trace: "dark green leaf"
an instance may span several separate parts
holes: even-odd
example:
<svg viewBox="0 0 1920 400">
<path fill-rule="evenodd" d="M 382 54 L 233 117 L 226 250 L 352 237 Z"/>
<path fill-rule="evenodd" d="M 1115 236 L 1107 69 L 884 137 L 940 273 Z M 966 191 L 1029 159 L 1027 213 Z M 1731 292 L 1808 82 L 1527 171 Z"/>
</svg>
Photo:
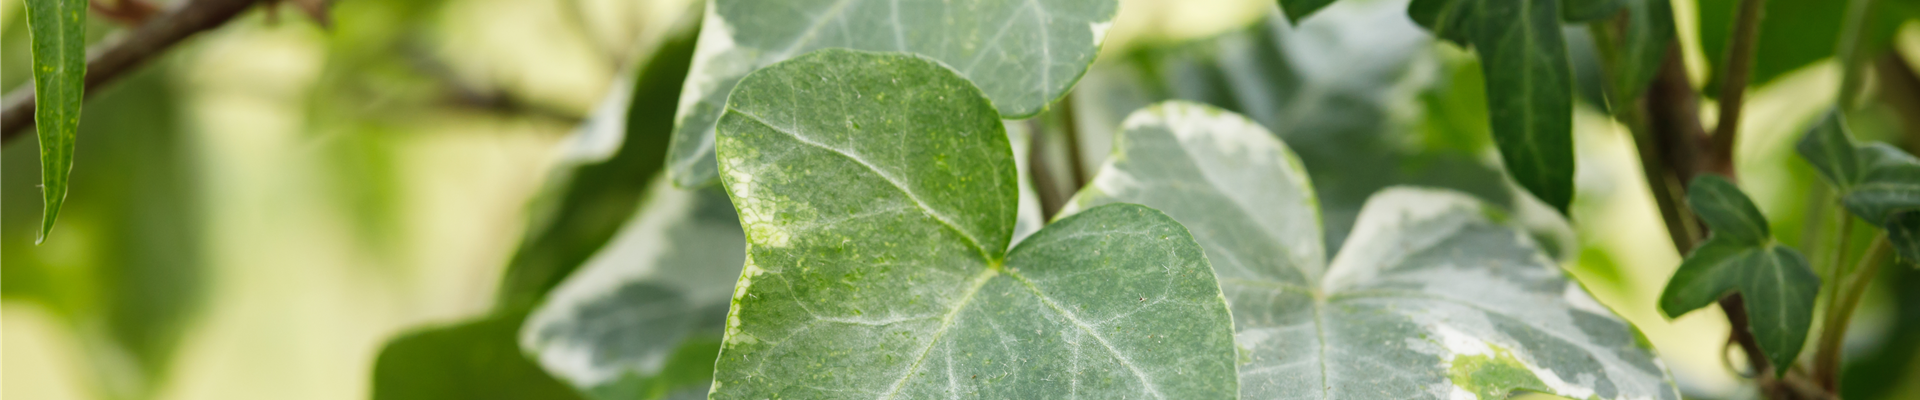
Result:
<svg viewBox="0 0 1920 400">
<path fill-rule="evenodd" d="M 1669 317 L 1675 317 L 1717 302 L 1722 297 L 1735 292 L 1744 295 L 1751 332 L 1777 373 L 1783 375 L 1799 354 L 1810 328 L 1813 307 L 1821 282 L 1800 252 L 1774 242 L 1767 230 L 1767 223 L 1752 202 L 1729 181 L 1714 175 L 1702 175 L 1694 179 L 1688 190 L 1688 204 L 1708 225 L 1712 232 L 1705 242 L 1688 254 L 1669 282 L 1660 299 L 1661 310 Z"/>
<path fill-rule="evenodd" d="M 1695 178 L 1690 185 L 1687 194 L 1687 203 L 1710 228 L 1714 236 L 1737 243 L 1752 245 L 1760 245 L 1771 241 L 1772 237 L 1764 217 L 1757 208 L 1733 183 L 1717 175 L 1706 174 Z"/>
<path fill-rule="evenodd" d="M 1897 251 L 1900 259 L 1910 265 L 1920 266 L 1920 213 L 1909 211 L 1896 213 L 1891 216 L 1885 227 L 1889 241 Z"/>
<path fill-rule="evenodd" d="M 645 201 L 619 234 L 551 293 L 522 329 L 521 344 L 546 370 L 593 397 L 606 400 L 664 399 L 689 396 L 706 397 L 733 287 L 744 261 L 745 240 L 728 197 L 720 188 L 676 189 L 665 179 L 656 179 Z"/>
<path fill-rule="evenodd" d="M 1367 202 L 1354 233 L 1330 263 L 1321 249 L 1316 199 L 1305 172 L 1288 147 L 1249 119 L 1214 108 L 1181 101 L 1153 105 L 1129 117 L 1106 164 L 1063 214 L 1125 201 L 1159 208 L 1190 228 L 1213 264 L 1234 315 L 1243 357 L 1240 372 L 1242 398 L 1439 399 L 1473 397 L 1498 400 L 1519 389 L 1587 399 L 1678 399 L 1651 353 L 1636 343 L 1635 332 L 1558 271 L 1523 232 L 1494 223 L 1483 203 L 1453 192 L 1399 188 L 1385 189 Z"/>
<path fill-rule="evenodd" d="M 1856 144 L 1848 134 L 1842 115 L 1836 110 L 1827 113 L 1796 145 L 1796 149 L 1800 156 L 1812 165 L 1825 179 L 1842 193 L 1846 193 L 1864 177 L 1862 161 L 1860 156 L 1856 155 Z"/>
<path fill-rule="evenodd" d="M 1867 0 L 1766 0 L 1757 38 L 1750 83 L 1754 87 L 1762 86 L 1788 73 L 1836 55 L 1836 46 L 1841 36 L 1850 2 Z M 1717 95 L 1728 39 L 1733 27 L 1739 0 L 1696 0 L 1699 19 L 1697 31 L 1712 74 L 1706 95 Z M 1869 59 L 1887 50 L 1901 23 L 1920 16 L 1920 4 L 1907 0 L 1873 0 L 1872 9 L 1868 10 L 1867 27 L 1861 31 L 1861 53 Z"/>
<path fill-rule="evenodd" d="M 1067 92 L 1091 65 L 1119 7 L 1116 0 L 966 0 L 948 1 L 802 0 L 780 1 L 777 7 L 761 1 L 717 0 L 707 11 L 706 24 L 716 27 L 701 39 L 697 59 L 680 101 L 669 171 L 678 186 L 708 185 L 716 180 L 713 150 L 714 129 L 731 88 L 739 79 L 755 69 L 817 49 L 828 48 L 909 52 L 940 60 L 973 81 L 989 97 L 1005 119 L 1032 117 Z"/>
<path fill-rule="evenodd" d="M 35 243 L 43 242 L 52 229 L 66 197 L 69 184 L 68 175 L 72 167 L 75 138 L 84 96 L 84 76 L 86 68 L 85 37 L 88 2 L 84 0 L 26 0 L 27 19 L 32 38 L 32 43 L 35 104 L 34 119 L 38 136 L 43 202 L 42 224 Z"/>
<path fill-rule="evenodd" d="M 374 366 L 371 400 L 568 400 L 581 398 L 574 391 L 548 375 L 521 354 L 514 338 L 525 315 L 505 314 L 468 322 L 409 333 L 389 341 L 380 352 Z"/>
<path fill-rule="evenodd" d="M 679 100 L 681 83 L 685 79 L 693 53 L 696 28 L 683 30 L 663 42 L 637 71 L 631 87 L 618 87 L 577 132 L 569 160 L 557 169 L 533 207 L 534 216 L 527 233 L 503 275 L 496 307 L 523 310 L 531 306 L 607 242 L 634 211 L 648 183 L 665 164 L 666 148 L 672 132 L 674 104 Z"/>
<path fill-rule="evenodd" d="M 1138 398 L 1231 399 L 1237 390 L 1231 320 L 1202 250 L 1176 221 L 1137 204 L 1098 207 L 1055 222 L 1006 251 L 1015 224 L 1016 180 L 1012 153 L 993 105 L 962 76 L 925 57 L 828 49 L 776 64 L 745 77 L 731 95 L 718 127 L 717 155 L 723 181 L 738 210 L 748 239 L 748 262 L 735 292 L 722 353 L 716 367 L 713 398 L 826 397 L 929 398 L 966 395 L 990 398 Z"/>
</svg>

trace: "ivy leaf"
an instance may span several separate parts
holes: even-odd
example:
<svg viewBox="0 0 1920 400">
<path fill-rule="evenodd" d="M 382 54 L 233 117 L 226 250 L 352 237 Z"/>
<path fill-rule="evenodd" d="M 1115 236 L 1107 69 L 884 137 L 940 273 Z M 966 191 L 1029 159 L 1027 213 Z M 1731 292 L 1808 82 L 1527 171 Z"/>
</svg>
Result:
<svg viewBox="0 0 1920 400">
<path fill-rule="evenodd" d="M 696 26 L 678 27 L 672 36 L 662 41 L 626 87 L 619 83 L 575 134 L 566 156 L 531 207 L 533 213 L 528 230 L 503 275 L 497 301 L 499 308 L 525 310 L 530 308 L 611 239 L 638 206 L 649 181 L 664 165 L 673 122 L 672 108 L 680 96 L 680 88 L 693 57 Z"/>
<path fill-rule="evenodd" d="M 1522 205 L 1495 165 L 1481 156 L 1492 148 L 1480 69 L 1459 61 L 1441 59 L 1428 49 L 1433 40 L 1405 17 L 1405 3 L 1348 1 L 1335 3 L 1297 27 L 1275 13 L 1256 25 L 1203 40 L 1138 50 L 1116 62 L 1094 68 L 1075 94 L 1087 171 L 1098 170 L 1122 121 L 1131 113 L 1155 102 L 1176 99 L 1201 102 L 1246 115 L 1269 129 L 1296 151 L 1309 173 L 1320 202 L 1326 252 L 1336 251 L 1350 230 L 1363 202 L 1378 190 L 1399 184 L 1456 189 L 1508 209 Z"/>
<path fill-rule="evenodd" d="M 1812 310 L 1821 282 L 1800 252 L 1774 242 L 1764 217 L 1740 190 L 1724 178 L 1710 174 L 1696 177 L 1688 188 L 1687 203 L 1711 229 L 1708 239 L 1688 254 L 1669 282 L 1660 299 L 1661 311 L 1671 318 L 1714 303 L 1734 291 L 1743 294 L 1749 317 L 1750 330 L 1777 373 L 1783 375 L 1799 354 L 1811 325 Z"/>
<path fill-rule="evenodd" d="M 521 347 L 533 355 L 547 371 L 598 399 L 656 399 L 706 395 L 733 287 L 744 261 L 745 240 L 727 195 L 718 188 L 676 190 L 666 179 L 656 179 L 641 207 L 613 240 L 552 292 L 543 305 L 530 316 L 521 332 Z"/>
<path fill-rule="evenodd" d="M 1486 78 L 1488 108 L 1494 138 L 1510 176 L 1535 196 L 1565 215 L 1573 195 L 1574 162 L 1572 136 L 1572 73 L 1559 19 L 1558 0 L 1415 0 L 1408 7 L 1409 16 L 1437 36 L 1474 49 L 1482 60 Z"/>
<path fill-rule="evenodd" d="M 1920 160 L 1890 145 L 1883 143 L 1859 144 L 1853 140 L 1844 117 L 1837 111 L 1829 111 L 1796 145 L 1798 153 L 1816 169 L 1824 179 L 1837 189 L 1844 204 L 1850 212 L 1872 224 L 1886 229 L 1891 243 L 1906 261 L 1920 260 L 1920 240 L 1916 240 L 1913 233 L 1920 229 L 1920 218 L 1902 215 L 1920 210 Z"/>
<path fill-rule="evenodd" d="M 1159 208 L 1189 227 L 1213 264 L 1237 325 L 1236 342 L 1243 352 L 1240 376 L 1242 398 L 1298 397 L 1380 399 L 1504 398 L 1518 389 L 1578 398 L 1680 398 L 1651 353 L 1637 341 L 1638 333 L 1591 298 L 1538 249 L 1524 232 L 1494 222 L 1486 205 L 1456 192 L 1390 187 L 1368 200 L 1348 241 L 1330 261 L 1320 252 L 1317 201 L 1302 167 L 1288 147 L 1251 120 L 1223 110 L 1183 101 L 1154 105 L 1129 117 L 1108 161 L 1063 213 L 1096 211 L 1111 203 L 1132 202 Z"/>
<path fill-rule="evenodd" d="M 546 374 L 521 354 L 513 339 L 525 315 L 503 314 L 444 327 L 433 328 L 405 334 L 388 342 L 380 351 L 373 369 L 372 400 L 567 400 L 580 398 L 578 394 Z"/>
<path fill-rule="evenodd" d="M 66 197 L 80 114 L 84 97 L 86 61 L 85 45 L 86 15 L 89 3 L 84 0 L 27 0 L 26 4 L 28 25 L 32 38 L 31 42 L 35 100 L 34 119 L 38 136 L 43 202 L 42 222 L 35 244 L 43 242 L 52 229 Z"/>
<path fill-rule="evenodd" d="M 980 0 L 930 1 L 822 0 L 768 2 L 743 0 L 716 0 L 707 11 L 705 25 L 715 27 L 704 34 L 679 104 L 668 170 L 678 186 L 686 187 L 710 184 L 717 179 L 713 153 L 715 123 L 721 115 L 730 90 L 748 72 L 816 49 L 829 48 L 907 52 L 927 56 L 951 66 L 983 90 L 1004 118 L 1017 119 L 1034 115 L 1065 94 L 1089 68 L 1118 9 L 1117 0 Z"/>
<path fill-rule="evenodd" d="M 1015 221 L 1016 183 L 1012 153 L 993 105 L 962 76 L 925 57 L 829 49 L 779 63 L 747 76 L 733 92 L 719 124 L 718 156 L 722 179 L 739 212 L 748 243 L 748 262 L 736 289 L 711 397 L 715 399 L 866 396 L 884 398 L 978 397 L 1231 399 L 1237 390 L 1230 317 L 1206 259 L 1185 229 L 1162 213 L 1136 205 L 1103 206 L 1054 222 L 1007 250 Z"/>
</svg>

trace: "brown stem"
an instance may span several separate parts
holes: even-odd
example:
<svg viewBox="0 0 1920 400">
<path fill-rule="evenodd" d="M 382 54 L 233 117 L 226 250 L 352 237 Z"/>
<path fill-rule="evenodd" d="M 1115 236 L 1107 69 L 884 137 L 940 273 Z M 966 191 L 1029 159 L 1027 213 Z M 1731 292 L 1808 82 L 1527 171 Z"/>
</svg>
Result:
<svg viewBox="0 0 1920 400">
<path fill-rule="evenodd" d="M 1026 121 L 1029 128 L 1028 164 L 1030 169 L 1030 179 L 1041 203 L 1042 219 L 1049 222 L 1065 204 L 1066 199 L 1053 176 L 1051 166 L 1045 156 L 1047 141 L 1044 134 L 1046 130 L 1040 118 L 1033 118 Z"/>
<path fill-rule="evenodd" d="M 1058 102 L 1058 113 L 1062 119 L 1062 131 L 1065 138 L 1065 144 L 1073 186 L 1069 192 L 1069 196 L 1087 184 L 1089 177 L 1085 169 L 1079 138 L 1079 132 L 1076 117 L 1076 113 L 1073 107 L 1073 94 L 1070 92 Z"/>
<path fill-rule="evenodd" d="M 1764 10 L 1765 0 L 1743 0 L 1740 4 L 1735 28 L 1723 63 L 1727 69 L 1721 74 L 1722 78 L 1718 121 L 1708 147 L 1705 169 L 1733 176 L 1733 155 L 1745 92 L 1750 78 L 1758 27 Z"/>
<path fill-rule="evenodd" d="M 131 71 L 195 34 L 223 25 L 260 0 L 186 0 L 183 4 L 123 35 L 121 39 L 91 48 L 85 78 L 85 94 L 92 95 L 100 88 Z M 18 89 L 4 97 L 4 109 L 0 109 L 0 141 L 12 142 L 32 125 L 34 102 L 31 86 Z"/>
</svg>

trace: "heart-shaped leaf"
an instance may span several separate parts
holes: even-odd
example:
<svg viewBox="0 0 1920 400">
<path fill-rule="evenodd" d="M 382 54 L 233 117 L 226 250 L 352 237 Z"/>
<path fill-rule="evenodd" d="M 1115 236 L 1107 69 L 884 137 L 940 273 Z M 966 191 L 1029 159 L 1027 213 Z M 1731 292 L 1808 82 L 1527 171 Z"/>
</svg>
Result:
<svg viewBox="0 0 1920 400">
<path fill-rule="evenodd" d="M 1067 92 L 1091 64 L 1118 9 L 1117 0 L 778 0 L 715 0 L 708 9 L 692 73 L 688 76 L 679 107 L 668 172 L 683 187 L 709 184 L 716 179 L 713 151 L 715 122 L 721 117 L 731 87 L 750 71 L 817 49 L 835 48 L 916 53 L 941 61 L 973 81 L 1007 119 L 1033 116 Z"/>
<path fill-rule="evenodd" d="M 84 97 L 86 62 L 86 18 L 89 2 L 81 0 L 27 0 L 25 6 L 31 39 L 34 104 L 34 119 L 38 136 L 43 201 L 42 224 L 35 243 L 41 243 L 51 231 L 67 195 L 69 173 L 72 168 L 75 140 Z"/>
<path fill-rule="evenodd" d="M 744 238 L 730 202 L 720 188 L 676 189 L 664 179 L 655 180 L 643 205 L 612 241 L 556 289 L 530 317 L 521 333 L 521 345 L 548 371 L 594 397 L 604 399 L 705 398 L 733 287 L 744 260 Z"/>
<path fill-rule="evenodd" d="M 1015 163 L 997 114 L 983 93 L 957 73 L 923 57 L 829 49 L 776 64 L 745 77 L 731 95 L 719 125 L 718 156 L 723 181 L 739 212 L 748 243 L 748 262 L 735 292 L 712 394 L 715 399 L 818 397 L 930 398 L 952 397 L 1228 399 L 1237 391 L 1230 317 L 1206 259 L 1185 229 L 1162 213 L 1135 204 L 1101 207 L 1052 223 L 1008 250 L 1015 218 Z"/>
<path fill-rule="evenodd" d="M 1820 280 L 1799 252 L 1774 242 L 1764 216 L 1738 188 L 1724 178 L 1710 174 L 1696 177 L 1688 188 L 1687 203 L 1711 229 L 1708 239 L 1688 255 L 1669 282 L 1660 299 L 1661 310 L 1672 318 L 1717 302 L 1722 297 L 1734 292 L 1744 294 L 1751 333 L 1774 366 L 1791 366 L 1806 340 Z M 1784 374 L 1787 368 L 1774 368 L 1777 373 Z"/>
<path fill-rule="evenodd" d="M 1572 199 L 1574 164 L 1572 132 L 1572 74 L 1565 42 L 1560 29 L 1559 0 L 1414 0 L 1408 7 L 1409 16 L 1439 37 L 1474 49 L 1482 59 L 1493 135 L 1509 174 L 1519 184 L 1564 215 Z"/>
<path fill-rule="evenodd" d="M 1839 191 L 1843 203 L 1851 213 L 1872 224 L 1886 229 L 1891 243 L 1904 260 L 1920 260 L 1920 240 L 1913 233 L 1920 230 L 1920 217 L 1902 216 L 1920 211 L 1920 160 L 1886 143 L 1859 144 L 1853 140 L 1844 118 L 1838 111 L 1831 111 L 1796 144 L 1799 154 Z"/>
<path fill-rule="evenodd" d="M 1262 127 L 1236 114 L 1192 103 L 1168 102 L 1135 113 L 1126 122 L 1108 162 L 1064 212 L 1101 209 L 1103 203 L 1134 202 L 1161 209 L 1190 228 L 1214 265 L 1233 312 L 1243 357 L 1240 369 L 1243 398 L 1445 399 L 1466 397 L 1501 398 L 1518 389 L 1580 398 L 1679 398 L 1650 352 L 1637 342 L 1637 333 L 1572 282 L 1521 231 L 1493 222 L 1485 205 L 1459 193 L 1392 187 L 1372 197 L 1361 211 L 1355 230 L 1330 264 L 1321 252 L 1318 207 L 1306 174 L 1290 150 Z"/>
</svg>

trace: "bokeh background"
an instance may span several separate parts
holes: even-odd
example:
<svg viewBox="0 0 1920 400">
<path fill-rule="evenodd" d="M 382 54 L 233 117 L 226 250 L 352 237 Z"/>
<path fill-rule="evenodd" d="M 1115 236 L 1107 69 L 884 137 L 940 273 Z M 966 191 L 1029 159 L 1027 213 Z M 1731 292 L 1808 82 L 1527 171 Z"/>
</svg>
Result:
<svg viewBox="0 0 1920 400">
<path fill-rule="evenodd" d="M 30 137 L 6 145 L 0 160 L 0 399 L 359 399 L 367 397 L 374 358 L 384 341 L 419 326 L 453 322 L 484 314 L 529 219 L 529 206 L 567 147 L 569 136 L 626 72 L 694 6 L 690 0 L 339 0 L 325 25 L 291 7 L 251 11 L 230 25 L 197 37 L 90 100 L 83 114 L 69 203 L 47 244 L 32 244 L 40 212 L 37 153 Z M 1659 291 L 1679 261 L 1639 173 L 1630 135 L 1589 103 L 1577 109 L 1578 188 L 1571 233 L 1560 250 L 1569 270 L 1602 301 L 1643 330 L 1689 398 L 1748 397 L 1722 355 L 1728 326 L 1716 308 L 1668 320 L 1654 308 Z M 1783 241 L 1794 245 L 1817 235 L 1825 194 L 1811 168 L 1793 155 L 1792 143 L 1832 102 L 1841 70 L 1825 59 L 1781 74 L 1751 93 L 1738 150 L 1738 174 Z M 1891 267 L 1864 302 L 1848 341 L 1850 398 L 1920 399 L 1920 271 Z M 1127 0 L 1088 82 L 1135 65 L 1145 51 L 1244 29 L 1271 15 L 1272 0 Z M 1419 47 L 1426 81 L 1465 81 L 1420 93 L 1394 115 L 1461 129 L 1408 129 L 1388 142 L 1401 150 L 1454 152 L 1491 163 L 1498 159 L 1481 129 L 1462 104 L 1478 104 L 1476 66 L 1460 49 L 1430 42 Z M 0 0 L 0 88 L 30 86 L 28 37 L 20 0 Z M 1709 74 L 1694 1 L 1675 1 L 1683 45 L 1697 83 Z M 1855 116 L 1856 136 L 1899 142 L 1905 133 L 1898 109 L 1877 105 Z M 1920 23 L 1902 26 L 1894 47 L 1913 64 L 1920 64 Z M 105 39 L 121 31 L 97 17 L 91 34 Z M 1089 140 L 1083 154 L 1106 154 L 1105 143 Z"/>
</svg>

